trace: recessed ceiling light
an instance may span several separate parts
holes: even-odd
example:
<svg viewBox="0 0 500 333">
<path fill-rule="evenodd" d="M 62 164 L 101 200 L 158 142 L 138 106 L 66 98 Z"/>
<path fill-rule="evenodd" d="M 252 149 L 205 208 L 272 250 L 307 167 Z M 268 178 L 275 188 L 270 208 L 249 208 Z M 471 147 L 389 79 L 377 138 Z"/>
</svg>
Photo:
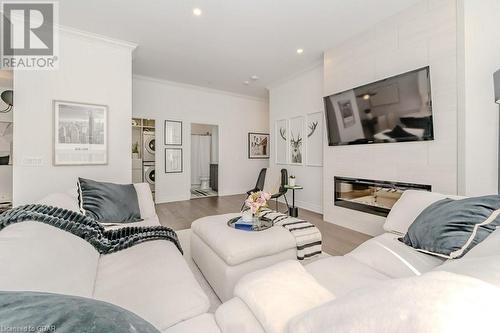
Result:
<svg viewBox="0 0 500 333">
<path fill-rule="evenodd" d="M 193 14 L 196 16 L 200 16 L 202 13 L 201 9 L 199 8 L 194 8 L 193 10 Z"/>
<path fill-rule="evenodd" d="M 247 80 L 248 81 L 243 81 L 243 84 L 248 85 L 251 83 Z"/>
<path fill-rule="evenodd" d="M 255 81 L 259 79 L 260 78 L 256 75 L 252 75 L 251 78 L 251 80 Z"/>
<path fill-rule="evenodd" d="M 296 54 L 301 54 L 305 51 L 304 50 L 300 48 L 299 49 L 298 48 L 296 52 L 298 53 Z"/>
</svg>

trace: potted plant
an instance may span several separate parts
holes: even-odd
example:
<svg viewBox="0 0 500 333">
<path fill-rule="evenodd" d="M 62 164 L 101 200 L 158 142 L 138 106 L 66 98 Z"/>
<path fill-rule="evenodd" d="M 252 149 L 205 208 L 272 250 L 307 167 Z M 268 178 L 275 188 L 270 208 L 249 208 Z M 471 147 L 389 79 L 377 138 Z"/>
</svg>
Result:
<svg viewBox="0 0 500 333">
<path fill-rule="evenodd" d="M 289 186 L 294 187 L 296 184 L 296 177 L 294 175 L 290 175 L 289 177 L 288 184 Z"/>
<path fill-rule="evenodd" d="M 132 158 L 135 159 L 139 159 L 139 155 L 138 142 L 135 142 L 132 146 Z"/>
</svg>

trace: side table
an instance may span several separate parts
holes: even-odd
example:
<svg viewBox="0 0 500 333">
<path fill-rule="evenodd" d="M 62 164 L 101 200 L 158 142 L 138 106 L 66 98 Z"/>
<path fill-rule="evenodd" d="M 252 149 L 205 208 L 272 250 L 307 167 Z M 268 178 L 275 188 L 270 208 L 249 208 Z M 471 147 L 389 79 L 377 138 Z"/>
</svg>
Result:
<svg viewBox="0 0 500 333">
<path fill-rule="evenodd" d="M 285 186 L 286 189 L 292 190 L 292 207 L 289 207 L 289 213 L 288 211 L 289 216 L 294 217 L 298 217 L 298 207 L 295 207 L 295 190 L 299 190 L 303 189 L 303 187 L 299 185 L 292 186 L 286 185 Z"/>
</svg>

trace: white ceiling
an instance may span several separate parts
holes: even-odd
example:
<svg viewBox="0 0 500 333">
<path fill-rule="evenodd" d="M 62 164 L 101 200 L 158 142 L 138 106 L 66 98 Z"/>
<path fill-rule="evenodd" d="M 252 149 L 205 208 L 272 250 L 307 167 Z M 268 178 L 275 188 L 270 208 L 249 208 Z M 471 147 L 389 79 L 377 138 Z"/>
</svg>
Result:
<svg viewBox="0 0 500 333">
<path fill-rule="evenodd" d="M 323 51 L 362 31 L 418 1 L 414 0 L 65 0 L 60 2 L 60 24 L 67 26 L 139 44 L 134 56 L 133 70 L 135 74 L 202 86 L 258 97 L 266 97 L 266 86 L 283 78 L 306 69 L 321 61 Z M 257 75 L 260 79 L 247 86 L 242 83 L 252 75 Z M 191 12 L 196 6 L 204 12 L 198 18 Z M 302 56 L 295 53 L 298 48 L 304 48 Z"/>
</svg>

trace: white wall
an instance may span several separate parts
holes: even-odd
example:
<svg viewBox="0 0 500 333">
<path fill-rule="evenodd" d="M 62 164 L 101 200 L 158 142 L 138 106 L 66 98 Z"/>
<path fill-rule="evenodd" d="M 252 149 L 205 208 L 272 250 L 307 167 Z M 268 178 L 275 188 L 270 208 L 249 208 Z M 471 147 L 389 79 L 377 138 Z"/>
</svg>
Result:
<svg viewBox="0 0 500 333">
<path fill-rule="evenodd" d="M 404 72 L 430 65 L 433 106 L 435 140 L 431 142 L 398 143 L 332 147 L 325 146 L 323 176 L 324 182 L 323 195 L 325 220 L 372 235 L 382 232 L 383 218 L 334 206 L 333 180 L 334 176 L 343 176 L 428 184 L 432 185 L 434 191 L 453 194 L 457 193 L 457 81 L 456 4 L 455 0 L 425 0 L 378 24 L 369 30 L 326 52 L 324 60 L 324 95 L 329 95 Z"/>
<path fill-rule="evenodd" d="M 297 183 L 304 186 L 303 190 L 296 191 L 296 205 L 303 208 L 318 212 L 322 212 L 323 206 L 322 192 L 323 184 L 323 168 L 319 167 L 290 165 L 280 165 L 276 164 L 276 143 L 275 122 L 279 120 L 292 118 L 298 116 L 302 116 L 306 117 L 308 113 L 312 113 L 320 111 L 324 111 L 324 107 L 322 98 L 323 82 L 323 66 L 318 66 L 286 81 L 269 88 L 270 100 L 270 117 L 271 139 L 272 144 L 270 166 L 278 168 L 286 168 L 290 174 L 294 174 L 297 178 Z M 291 201 L 291 194 L 287 196 Z"/>
<path fill-rule="evenodd" d="M 499 106 L 494 103 L 493 73 L 500 68 L 500 0 L 459 0 L 460 28 L 463 38 L 460 42 L 459 57 L 461 71 L 459 76 L 464 86 L 460 96 L 460 104 L 464 106 L 461 110 L 461 126 L 464 132 L 460 139 L 460 172 L 462 179 L 460 185 L 460 193 L 468 196 L 491 194 L 497 193 L 498 175 L 498 156 Z"/>
<path fill-rule="evenodd" d="M 268 166 L 269 160 L 248 160 L 247 142 L 248 132 L 268 132 L 268 106 L 266 101 L 193 86 L 141 77 L 135 77 L 133 81 L 133 113 L 135 117 L 152 118 L 156 120 L 157 145 L 156 162 L 156 201 L 160 203 L 190 199 L 190 123 L 197 123 L 218 125 L 219 135 L 219 195 L 226 195 L 237 194 L 245 192 L 254 186 L 260 169 Z M 166 120 L 179 120 L 183 122 L 183 155 L 184 169 L 182 174 L 165 174 L 164 169 L 164 144 L 163 146 L 164 122 Z"/>
<path fill-rule="evenodd" d="M 55 71 L 15 71 L 14 76 L 15 106 L 14 119 L 14 205 L 36 201 L 51 192 L 64 191 L 74 187 L 78 176 L 99 180 L 127 183 L 131 182 L 131 103 L 132 91 L 131 56 L 132 46 L 127 44 L 73 32 L 61 31 L 60 38 L 60 60 L 59 69 Z M 61 100 L 108 105 L 108 165 L 100 166 L 53 166 L 53 100 Z M 31 166 L 27 159 L 40 159 L 41 166 Z"/>
</svg>

